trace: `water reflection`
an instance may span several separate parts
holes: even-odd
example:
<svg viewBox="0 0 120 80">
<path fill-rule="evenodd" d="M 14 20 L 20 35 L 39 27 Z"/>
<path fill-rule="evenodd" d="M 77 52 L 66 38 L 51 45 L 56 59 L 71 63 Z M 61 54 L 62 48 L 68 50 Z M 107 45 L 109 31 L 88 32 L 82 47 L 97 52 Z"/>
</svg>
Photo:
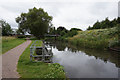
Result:
<svg viewBox="0 0 120 80">
<path fill-rule="evenodd" d="M 98 51 L 86 49 L 78 47 L 72 46 L 69 44 L 68 44 L 61 42 L 55 41 L 57 42 L 51 42 L 53 49 L 53 51 L 52 49 L 54 55 L 53 60 L 54 63 L 59 63 L 64 66 L 64 68 L 67 73 L 66 75 L 71 78 L 117 78 L 118 76 L 118 66 L 119 68 L 118 61 L 118 53 L 109 52 L 105 51 Z"/>
</svg>

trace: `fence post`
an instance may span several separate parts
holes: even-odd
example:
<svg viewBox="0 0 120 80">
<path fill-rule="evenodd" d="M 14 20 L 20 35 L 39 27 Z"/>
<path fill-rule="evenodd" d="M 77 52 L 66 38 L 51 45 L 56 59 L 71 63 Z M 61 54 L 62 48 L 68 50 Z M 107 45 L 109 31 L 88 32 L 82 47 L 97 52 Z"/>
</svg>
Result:
<svg viewBox="0 0 120 80">
<path fill-rule="evenodd" d="M 30 47 L 30 61 L 32 61 L 32 47 Z"/>
</svg>

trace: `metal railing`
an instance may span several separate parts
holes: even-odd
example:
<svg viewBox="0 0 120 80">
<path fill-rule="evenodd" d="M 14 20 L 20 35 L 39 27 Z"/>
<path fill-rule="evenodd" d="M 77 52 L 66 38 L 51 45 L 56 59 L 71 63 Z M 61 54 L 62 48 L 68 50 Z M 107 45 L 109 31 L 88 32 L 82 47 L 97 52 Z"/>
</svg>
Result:
<svg viewBox="0 0 120 80">
<path fill-rule="evenodd" d="M 38 62 L 39 61 L 48 62 L 52 62 L 52 58 L 53 54 L 52 51 L 52 47 L 51 47 L 47 45 L 43 42 L 42 46 L 37 46 L 36 42 L 40 40 L 35 40 L 34 42 L 30 47 L 30 60 L 33 61 Z M 36 52 L 37 47 L 38 48 L 42 48 L 42 52 L 41 55 L 37 55 Z"/>
</svg>

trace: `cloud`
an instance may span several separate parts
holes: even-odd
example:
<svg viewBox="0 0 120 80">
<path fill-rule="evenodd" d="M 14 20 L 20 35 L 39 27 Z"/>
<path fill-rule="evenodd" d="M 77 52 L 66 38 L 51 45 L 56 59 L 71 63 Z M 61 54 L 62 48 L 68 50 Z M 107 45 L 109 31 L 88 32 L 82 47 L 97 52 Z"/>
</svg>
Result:
<svg viewBox="0 0 120 80">
<path fill-rule="evenodd" d="M 53 23 L 58 27 L 60 25 L 67 27 L 69 30 L 71 27 L 75 27 L 80 28 L 84 30 L 90 25 L 92 26 L 97 20 L 101 20 L 100 21 L 106 18 L 106 17 L 110 17 L 108 18 L 112 19 L 116 17 L 117 17 L 117 3 L 99 2 L 93 2 L 89 3 L 85 2 L 80 2 L 82 3 L 78 3 L 68 4 L 66 2 L 66 6 L 65 4 L 61 9 L 60 7 L 59 12 L 56 17 L 53 18 Z"/>
<path fill-rule="evenodd" d="M 11 2 L 6 2 L 8 1 L 4 2 L 1 2 L 0 5 L 0 13 L 1 11 L 0 15 L 0 19 L 3 19 L 7 22 L 13 27 L 11 28 L 17 28 L 17 23 L 15 22 L 15 18 L 21 14 L 23 12 L 27 12 L 29 8 L 33 8 L 34 4 L 32 2 L 29 4 L 28 4 L 24 2 L 15 2 L 17 1 Z"/>
<path fill-rule="evenodd" d="M 118 9 L 118 15 L 120 18 L 120 2 L 119 0 Z"/>
<path fill-rule="evenodd" d="M 53 21 L 52 21 L 55 27 L 63 26 L 69 29 L 73 27 L 80 28 L 84 30 L 90 25 L 92 26 L 97 20 L 102 20 L 106 18 L 107 17 L 109 17 L 109 19 L 112 19 L 117 17 L 118 11 L 117 12 L 118 8 L 118 0 L 109 0 L 109 2 L 106 0 L 102 0 L 98 2 L 95 0 L 87 0 L 87 2 L 84 0 L 66 0 L 68 1 L 62 0 L 3 0 L 5 1 L 0 1 L 0 19 L 3 19 L 7 21 L 13 28 L 17 28 L 17 23 L 15 22 L 15 18 L 21 14 L 23 12 L 28 12 L 28 9 L 35 7 L 39 8 L 43 8 L 44 10 L 48 12 L 49 15 L 53 16 Z"/>
</svg>

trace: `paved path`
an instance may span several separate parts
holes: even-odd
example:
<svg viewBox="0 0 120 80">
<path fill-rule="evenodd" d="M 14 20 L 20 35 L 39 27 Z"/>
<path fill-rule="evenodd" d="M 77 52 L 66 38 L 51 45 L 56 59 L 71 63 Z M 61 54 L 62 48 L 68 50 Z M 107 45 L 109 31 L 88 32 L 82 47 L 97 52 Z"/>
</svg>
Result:
<svg viewBox="0 0 120 80">
<path fill-rule="evenodd" d="M 21 77 L 19 76 L 17 70 L 16 72 L 17 68 L 17 64 L 20 56 L 27 47 L 31 42 L 32 41 L 28 40 L 27 41 L 16 47 L 10 50 L 9 51 L 2 55 L 2 78 L 17 78 Z"/>
</svg>

